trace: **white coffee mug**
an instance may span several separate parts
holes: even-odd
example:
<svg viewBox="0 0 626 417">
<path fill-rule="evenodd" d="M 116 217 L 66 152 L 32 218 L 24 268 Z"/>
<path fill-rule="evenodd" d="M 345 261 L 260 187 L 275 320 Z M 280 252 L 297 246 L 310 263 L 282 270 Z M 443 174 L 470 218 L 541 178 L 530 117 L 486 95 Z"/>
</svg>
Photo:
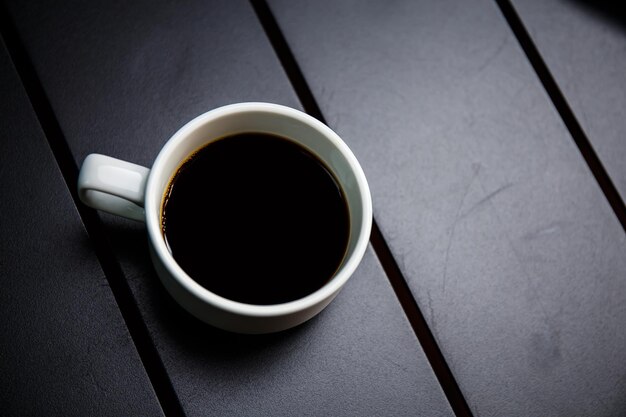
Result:
<svg viewBox="0 0 626 417">
<path fill-rule="evenodd" d="M 92 154 L 85 159 L 79 175 L 78 188 L 80 199 L 87 205 L 110 213 L 145 222 L 147 226 L 150 251 L 155 268 L 164 286 L 178 303 L 196 317 L 216 327 L 240 333 L 269 333 L 291 328 L 313 317 L 331 302 L 356 269 L 367 247 L 372 223 L 372 206 L 370 193 L 365 176 L 356 158 L 346 144 L 327 126 L 310 116 L 292 108 L 268 103 L 241 103 L 221 107 L 201 115 L 183 126 L 162 148 L 151 169 L 102 155 Z M 321 288 L 298 300 L 272 305 L 251 305 L 227 299 L 204 288 L 183 271 L 167 249 L 161 227 L 161 208 L 164 195 L 170 181 L 180 166 L 193 152 L 217 139 L 243 132 L 260 132 L 286 137 L 300 144 L 321 159 L 332 171 L 345 193 L 349 212 L 350 228 L 347 252 L 335 275 Z M 246 255 L 242 249 L 241 257 L 244 262 Z"/>
</svg>

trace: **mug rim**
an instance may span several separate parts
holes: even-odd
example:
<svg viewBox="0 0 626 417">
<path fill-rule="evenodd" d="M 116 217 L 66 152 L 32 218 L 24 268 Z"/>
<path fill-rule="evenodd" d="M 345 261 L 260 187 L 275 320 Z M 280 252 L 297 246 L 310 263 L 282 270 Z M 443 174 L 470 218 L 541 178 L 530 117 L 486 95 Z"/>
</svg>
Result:
<svg viewBox="0 0 626 417">
<path fill-rule="evenodd" d="M 196 117 L 183 126 L 168 140 L 159 153 L 151 169 L 146 188 L 145 201 L 146 224 L 149 237 L 155 252 L 162 262 L 171 278 L 175 280 L 188 292 L 201 301 L 219 309 L 244 316 L 267 317 L 284 315 L 308 309 L 327 299 L 340 290 L 357 268 L 366 250 L 371 232 L 372 218 L 372 206 L 370 190 L 364 173 L 358 161 L 350 149 L 334 131 L 318 120 L 298 110 L 278 104 L 257 102 L 248 102 L 227 105 L 211 110 Z M 314 129 L 327 138 L 344 157 L 348 163 L 356 181 L 363 213 L 361 224 L 354 225 L 351 221 L 351 227 L 358 227 L 359 231 L 357 241 L 351 254 L 332 278 L 319 289 L 299 299 L 278 304 L 262 305 L 243 303 L 226 298 L 210 291 L 202 286 L 192 278 L 181 268 L 167 249 L 161 230 L 160 213 L 163 191 L 158 185 L 155 173 L 163 168 L 174 150 L 194 131 L 212 120 L 232 114 L 248 112 L 261 112 L 285 116 L 296 119 Z M 170 178 L 173 173 L 167 173 Z"/>
</svg>

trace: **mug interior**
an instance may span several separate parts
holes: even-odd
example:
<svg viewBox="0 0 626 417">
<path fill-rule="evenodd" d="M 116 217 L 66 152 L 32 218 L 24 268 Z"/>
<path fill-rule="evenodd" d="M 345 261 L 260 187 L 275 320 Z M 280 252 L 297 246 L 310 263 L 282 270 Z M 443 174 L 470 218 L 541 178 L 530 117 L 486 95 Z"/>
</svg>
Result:
<svg viewBox="0 0 626 417">
<path fill-rule="evenodd" d="M 344 273 L 350 275 L 360 260 L 368 241 L 371 224 L 371 203 L 368 187 L 361 169 L 356 159 L 345 143 L 330 129 L 315 119 L 299 111 L 282 106 L 263 103 L 245 103 L 223 107 L 200 116 L 190 122 L 178 131 L 163 148 L 152 168 L 146 194 L 146 211 L 148 230 L 158 255 L 169 257 L 168 263 L 176 263 L 167 250 L 160 227 L 162 204 L 164 195 L 171 180 L 181 165 L 195 152 L 204 146 L 219 139 L 239 133 L 254 132 L 273 134 L 287 138 L 306 148 L 324 162 L 340 183 L 347 201 L 350 220 L 350 227 L 347 251 L 341 264 L 334 276 L 319 292 Z M 348 263 L 357 263 L 349 267 L 350 271 L 344 271 Z"/>
</svg>

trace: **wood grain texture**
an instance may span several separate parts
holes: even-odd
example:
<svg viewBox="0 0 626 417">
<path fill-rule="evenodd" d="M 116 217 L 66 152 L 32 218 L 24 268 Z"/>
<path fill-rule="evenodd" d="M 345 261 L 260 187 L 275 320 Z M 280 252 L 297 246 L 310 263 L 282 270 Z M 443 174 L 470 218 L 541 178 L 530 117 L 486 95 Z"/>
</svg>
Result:
<svg viewBox="0 0 626 417">
<path fill-rule="evenodd" d="M 621 195 L 626 201 L 626 120 L 623 115 L 626 102 L 626 12 L 620 2 L 573 0 L 561 0 L 544 2 L 533 0 L 514 0 L 513 4 L 555 79 L 569 103 Z"/>
<path fill-rule="evenodd" d="M 330 1 L 315 2 L 271 0 L 270 5 L 327 121 L 351 146 L 362 163 L 372 189 L 376 219 L 431 328 L 475 416 L 573 415 L 608 416 L 625 414 L 626 336 L 626 243 L 623 231 L 494 2 Z"/>
<path fill-rule="evenodd" d="M 4 46 L 0 41 L 0 119 L 0 187 L 3 197 L 0 201 L 0 284 L 0 314 L 2 321 L 0 328 L 0 408 L 2 416 L 79 415 L 101 416 L 122 415 L 161 415 L 160 407 L 87 236 L 67 188 Z"/>
<path fill-rule="evenodd" d="M 31 2 L 27 7 L 14 1 L 9 8 L 77 162 L 90 152 L 100 152 L 148 165 L 171 134 L 189 119 L 216 106 L 239 101 L 269 101 L 299 107 L 299 103 L 249 4 L 243 1 L 175 4 L 167 2 L 110 2 L 99 5 L 42 2 Z M 186 415 L 408 415 L 451 416 L 451 410 L 375 256 L 369 251 L 355 276 L 329 308 L 311 322 L 285 333 L 256 337 L 239 336 L 215 330 L 185 313 L 164 291 L 150 263 L 144 226 L 105 215 L 101 217 L 109 233 L 110 243 L 128 281 Z"/>
</svg>

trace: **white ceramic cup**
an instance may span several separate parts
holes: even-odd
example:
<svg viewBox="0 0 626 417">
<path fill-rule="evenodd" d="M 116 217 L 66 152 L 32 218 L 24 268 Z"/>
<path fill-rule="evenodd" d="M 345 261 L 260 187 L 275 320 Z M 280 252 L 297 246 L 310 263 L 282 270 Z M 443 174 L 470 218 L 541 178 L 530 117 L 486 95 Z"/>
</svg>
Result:
<svg viewBox="0 0 626 417">
<path fill-rule="evenodd" d="M 337 134 L 321 122 L 295 109 L 268 103 L 241 103 L 221 107 L 203 114 L 186 124 L 167 142 L 158 155 L 151 169 L 102 155 L 92 154 L 85 159 L 79 175 L 78 190 L 80 198 L 85 204 L 98 209 L 146 223 L 151 256 L 157 272 L 164 286 L 178 303 L 196 317 L 216 327 L 240 333 L 269 333 L 291 328 L 313 317 L 330 303 L 355 271 L 367 247 L 372 223 L 372 206 L 370 193 L 364 173 L 353 153 Z M 195 151 L 207 144 L 223 137 L 244 132 L 260 132 L 278 135 L 295 141 L 316 155 L 331 169 L 344 191 L 349 209 L 350 229 L 347 253 L 334 276 L 320 289 L 298 300 L 272 305 L 254 305 L 233 301 L 213 293 L 201 286 L 182 270 L 167 249 L 161 227 L 161 213 L 163 197 L 170 181 L 182 163 Z M 246 253 L 242 247 L 241 258 L 245 263 Z"/>
</svg>

